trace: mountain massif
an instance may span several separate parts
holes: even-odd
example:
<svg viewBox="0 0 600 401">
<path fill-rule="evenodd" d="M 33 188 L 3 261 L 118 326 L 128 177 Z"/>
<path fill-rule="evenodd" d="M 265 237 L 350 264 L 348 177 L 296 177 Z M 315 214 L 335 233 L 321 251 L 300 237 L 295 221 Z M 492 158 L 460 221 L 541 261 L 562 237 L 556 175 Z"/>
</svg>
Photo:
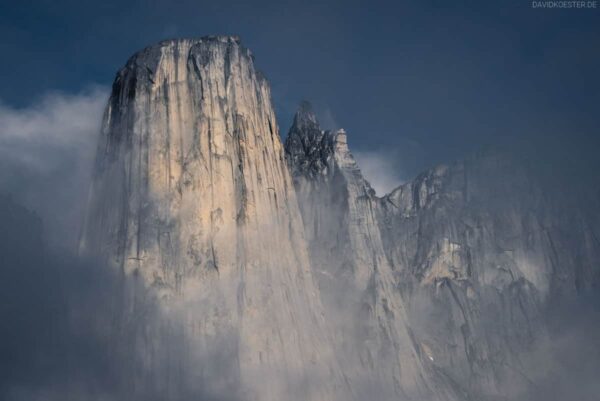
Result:
<svg viewBox="0 0 600 401">
<path fill-rule="evenodd" d="M 564 209 L 509 159 L 494 153 L 481 153 L 463 161 L 433 168 L 381 197 L 371 188 L 349 150 L 346 131 L 323 131 L 308 103 L 302 104 L 282 145 L 267 81 L 255 68 L 253 56 L 236 37 L 221 36 L 161 42 L 134 55 L 117 74 L 105 114 L 98 147 L 87 214 L 80 243 L 80 253 L 95 258 L 143 286 L 125 296 L 138 298 L 140 291 L 156 298 L 169 322 L 147 328 L 135 343 L 149 371 L 134 379 L 140 386 L 176 399 L 172 376 L 184 376 L 215 387 L 224 399 L 265 400 L 516 400 L 535 386 L 536 374 L 529 366 L 530 356 L 547 337 L 545 318 L 552 301 L 596 287 L 600 278 L 600 252 L 597 214 Z M 185 343 L 185 350 L 176 354 L 156 346 L 154 335 L 167 335 L 170 341 Z M 183 358 L 167 377 L 151 375 L 166 359 Z M 126 312 L 134 320 L 141 306 Z M 203 355 L 202 363 L 188 355 Z"/>
</svg>

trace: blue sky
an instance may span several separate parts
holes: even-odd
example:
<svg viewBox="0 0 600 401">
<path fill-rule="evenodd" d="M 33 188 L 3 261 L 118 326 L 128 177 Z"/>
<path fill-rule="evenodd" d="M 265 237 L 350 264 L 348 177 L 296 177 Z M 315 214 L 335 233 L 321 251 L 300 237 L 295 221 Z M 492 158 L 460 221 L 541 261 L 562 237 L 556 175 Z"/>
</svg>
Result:
<svg viewBox="0 0 600 401">
<path fill-rule="evenodd" d="M 326 128 L 344 127 L 348 132 L 351 148 L 359 154 L 380 155 L 394 170 L 399 181 L 435 164 L 456 159 L 487 145 L 551 154 L 566 171 L 592 167 L 598 147 L 600 90 L 600 9 L 533 9 L 531 1 L 395 1 L 391 2 L 341 1 L 115 1 L 4 1 L 0 4 L 0 50 L 4 56 L 0 68 L 0 102 L 13 110 L 30 108 L 50 93 L 77 95 L 94 85 L 109 88 L 116 71 L 134 51 L 169 37 L 195 37 L 211 34 L 238 34 L 255 55 L 258 66 L 270 80 L 282 135 L 286 133 L 297 103 L 304 98 L 313 102 Z"/>
</svg>

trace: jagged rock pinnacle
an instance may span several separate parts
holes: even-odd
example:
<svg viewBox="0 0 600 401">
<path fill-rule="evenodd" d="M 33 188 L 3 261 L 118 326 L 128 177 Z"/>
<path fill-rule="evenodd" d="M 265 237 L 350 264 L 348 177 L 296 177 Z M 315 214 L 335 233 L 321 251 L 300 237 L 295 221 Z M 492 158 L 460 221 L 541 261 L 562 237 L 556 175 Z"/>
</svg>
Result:
<svg viewBox="0 0 600 401">
<path fill-rule="evenodd" d="M 295 114 L 291 130 L 298 132 L 306 132 L 308 133 L 316 131 L 320 131 L 320 127 L 316 116 L 313 110 L 312 105 L 306 100 L 301 102 L 296 113 Z"/>
<path fill-rule="evenodd" d="M 307 101 L 302 101 L 294 117 L 293 123 L 289 131 L 285 144 L 286 157 L 292 173 L 293 178 L 305 174 L 312 177 L 316 177 L 332 171 L 329 167 L 331 167 L 336 135 L 328 131 L 322 130 L 310 103 Z"/>
</svg>

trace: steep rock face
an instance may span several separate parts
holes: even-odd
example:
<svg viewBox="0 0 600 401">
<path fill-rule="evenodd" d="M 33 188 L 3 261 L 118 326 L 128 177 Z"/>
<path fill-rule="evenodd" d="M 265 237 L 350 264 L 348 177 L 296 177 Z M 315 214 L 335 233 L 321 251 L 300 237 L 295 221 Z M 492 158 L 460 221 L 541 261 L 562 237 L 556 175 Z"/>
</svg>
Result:
<svg viewBox="0 0 600 401">
<path fill-rule="evenodd" d="M 593 267 L 597 261 L 597 250 L 593 241 L 596 216 L 581 209 L 566 209 L 557 197 L 544 193 L 528 172 L 510 159 L 497 153 L 482 153 L 451 165 L 443 165 L 421 174 L 413 181 L 401 186 L 381 199 L 379 210 L 390 259 L 395 266 L 408 269 L 422 283 L 426 284 L 443 277 L 456 279 L 470 277 L 483 284 L 503 288 L 509 283 L 522 278 L 533 284 L 544 296 L 563 291 L 579 290 L 598 282 L 597 272 Z M 475 260 L 469 262 L 464 260 L 453 265 L 477 265 L 477 271 L 451 271 L 452 261 L 435 264 L 426 256 L 432 252 L 431 247 L 437 247 L 439 255 L 452 253 Z"/>
<path fill-rule="evenodd" d="M 222 337 L 234 337 L 232 358 L 240 365 L 230 374 L 239 375 L 244 399 L 280 400 L 292 393 L 303 399 L 328 400 L 339 379 L 322 326 L 323 312 L 311 274 L 302 224 L 292 183 L 285 162 L 267 82 L 255 69 L 252 54 L 234 37 L 206 37 L 201 39 L 166 41 L 135 54 L 117 75 L 105 114 L 96 163 L 88 213 L 80 247 L 82 253 L 99 256 L 128 275 L 135 275 L 165 299 L 164 305 L 181 314 L 200 345 L 209 348 Z M 310 380 L 310 376 L 319 376 L 322 380 Z"/>
<path fill-rule="evenodd" d="M 363 364 L 353 377 L 373 382 L 379 380 L 385 398 L 413 396 L 417 399 L 478 399 L 519 398 L 534 381 L 525 367 L 532 347 L 546 336 L 544 317 L 550 301 L 599 283 L 600 248 L 595 231 L 598 221 L 582 212 L 566 210 L 542 192 L 524 170 L 505 157 L 492 153 L 484 153 L 449 166 L 437 166 L 381 198 L 375 196 L 348 150 L 345 133 L 322 131 L 307 105 L 302 105 L 286 140 L 286 154 L 294 180 L 310 246 L 313 268 L 328 308 L 358 318 L 341 324 L 338 332 L 353 333 L 350 346 L 337 352 L 350 356 L 355 348 L 359 366 L 375 348 L 388 351 L 386 355 L 378 354 L 374 360 L 397 378 L 414 371 L 423 384 L 415 387 L 404 382 L 390 383 Z M 396 360 L 389 359 L 391 352 L 402 356 Z M 393 339 L 392 344 L 384 342 L 388 335 Z M 418 389 L 411 394 L 404 388 Z"/>
<path fill-rule="evenodd" d="M 473 396 L 482 397 L 506 396 L 519 397 L 513 391 L 521 391 L 533 381 L 524 367 L 531 347 L 545 337 L 544 311 L 551 302 L 560 302 L 561 297 L 598 284 L 599 248 L 594 229 L 598 224 L 582 212 L 563 209 L 556 200 L 544 194 L 525 170 L 506 157 L 497 154 L 483 153 L 449 166 L 439 166 L 418 176 L 415 180 L 400 187 L 379 200 L 378 214 L 386 251 L 405 299 L 410 303 L 410 322 L 416 336 L 426 346 L 433 363 Z"/>
<path fill-rule="evenodd" d="M 376 214 L 377 199 L 369 184 L 363 178 L 353 157 L 348 149 L 346 133 L 342 130 L 335 132 L 321 130 L 314 114 L 305 102 L 296 114 L 286 142 L 286 156 L 292 172 L 311 252 L 312 264 L 328 313 L 336 318 L 332 323 L 335 328 L 337 350 L 357 399 L 444 399 L 453 397 L 453 389 L 437 383 L 441 379 L 424 364 L 408 323 L 404 301 L 396 291 L 392 270 L 385 253 Z"/>
</svg>

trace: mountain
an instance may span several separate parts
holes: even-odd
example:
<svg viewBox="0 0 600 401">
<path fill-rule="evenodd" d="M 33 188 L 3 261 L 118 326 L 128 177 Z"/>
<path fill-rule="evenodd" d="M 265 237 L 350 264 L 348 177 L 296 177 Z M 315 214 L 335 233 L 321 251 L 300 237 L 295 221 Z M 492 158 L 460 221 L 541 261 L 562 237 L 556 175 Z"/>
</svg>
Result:
<svg viewBox="0 0 600 401">
<path fill-rule="evenodd" d="M 597 212 L 565 209 L 556 197 L 548 197 L 527 169 L 509 157 L 496 152 L 482 152 L 464 161 L 437 166 L 379 199 L 362 175 L 347 146 L 347 133 L 322 130 L 308 103 L 302 103 L 286 140 L 286 154 L 296 189 L 311 252 L 312 265 L 319 283 L 327 312 L 352 317 L 349 331 L 347 322 L 339 327 L 340 336 L 351 332 L 352 345 L 340 350 L 343 355 L 357 354 L 354 366 L 361 365 L 361 372 L 369 372 L 370 380 L 390 390 L 382 399 L 517 399 L 530 389 L 539 370 L 526 368 L 537 345 L 547 340 L 547 312 L 564 298 L 599 286 L 600 261 Z M 350 291 L 358 302 L 353 304 L 346 299 Z"/>
<path fill-rule="evenodd" d="M 310 400 L 331 400 L 334 387 L 343 385 L 341 374 L 329 349 L 322 308 L 312 277 L 302 223 L 291 178 L 287 168 L 270 97 L 269 84 L 255 68 L 252 54 L 234 37 L 220 37 L 166 41 L 135 54 L 117 74 L 104 118 L 92 185 L 87 218 L 80 245 L 82 254 L 95 255 L 129 276 L 137 276 L 163 299 L 165 306 L 183 315 L 192 341 L 207 349 L 223 346 L 237 363 L 229 374 L 233 384 L 239 383 L 244 399 L 281 400 L 293 392 L 299 398 Z M 160 358 L 149 355 L 150 363 L 160 364 Z M 316 374 L 321 380 L 310 380 Z"/>
<path fill-rule="evenodd" d="M 200 382 L 206 399 L 281 400 L 517 400 L 533 388 L 541 370 L 532 365 L 534 355 L 549 338 L 548 311 L 564 298 L 599 286 L 598 214 L 593 211 L 567 209 L 538 185 L 527 170 L 498 153 L 481 153 L 463 161 L 433 168 L 382 197 L 378 197 L 361 172 L 348 147 L 348 133 L 322 130 L 309 103 L 301 104 L 285 142 L 281 142 L 267 81 L 255 68 L 253 55 L 233 36 L 165 41 L 136 53 L 117 74 L 102 125 L 85 223 L 80 242 L 80 253 L 119 273 L 123 281 L 137 283 L 123 289 L 119 328 L 134 322 L 135 330 L 112 330 L 134 338 L 126 343 L 141 363 L 128 371 L 133 384 L 125 399 L 191 399 Z M 149 316 L 148 305 L 158 305 L 159 311 Z"/>
<path fill-rule="evenodd" d="M 440 166 L 419 176 L 378 201 L 378 214 L 388 258 L 394 267 L 403 296 L 412 304 L 411 325 L 436 366 L 472 395 L 483 397 L 520 397 L 518 392 L 534 383 L 540 367 L 531 367 L 530 352 L 548 338 L 547 323 L 551 310 L 566 297 L 572 297 L 598 287 L 600 256 L 597 238 L 598 223 L 596 211 L 567 209 L 537 184 L 536 180 L 513 160 L 496 153 L 482 153 L 448 166 Z M 424 313 L 436 318 L 425 320 L 421 317 Z"/>
</svg>

